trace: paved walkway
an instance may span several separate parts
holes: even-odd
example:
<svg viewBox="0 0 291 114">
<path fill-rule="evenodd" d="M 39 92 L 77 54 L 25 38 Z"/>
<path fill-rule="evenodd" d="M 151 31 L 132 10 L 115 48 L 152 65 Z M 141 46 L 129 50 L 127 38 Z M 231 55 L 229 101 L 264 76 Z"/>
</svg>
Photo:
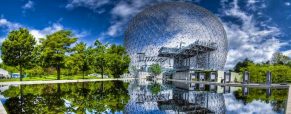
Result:
<svg viewBox="0 0 291 114">
<path fill-rule="evenodd" d="M 122 80 L 131 80 L 135 78 L 109 78 L 107 79 L 86 79 L 82 80 L 84 79 L 76 80 L 57 80 L 41 81 L 25 81 L 19 82 L 21 81 L 15 82 L 0 82 L 0 85 L 17 85 L 22 84 L 20 85 L 35 84 L 46 84 L 61 83 L 68 83 L 83 82 L 88 82 L 103 81 L 107 81 Z"/>
<path fill-rule="evenodd" d="M 7 114 L 6 110 L 5 109 L 0 100 L 0 114 Z"/>
<path fill-rule="evenodd" d="M 288 97 L 286 109 L 287 109 L 286 112 L 286 114 L 291 114 L 291 85 L 289 85 L 289 88 Z"/>
</svg>

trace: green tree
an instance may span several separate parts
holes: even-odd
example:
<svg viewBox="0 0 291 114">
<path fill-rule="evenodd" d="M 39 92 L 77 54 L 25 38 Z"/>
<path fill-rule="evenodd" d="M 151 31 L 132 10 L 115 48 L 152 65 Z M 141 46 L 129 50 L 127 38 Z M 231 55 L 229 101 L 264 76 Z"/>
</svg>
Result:
<svg viewBox="0 0 291 114">
<path fill-rule="evenodd" d="M 157 95 L 161 90 L 161 88 L 162 88 L 160 84 L 156 83 L 152 84 L 148 86 L 149 88 L 149 89 L 153 95 Z"/>
<path fill-rule="evenodd" d="M 36 43 L 35 38 L 30 34 L 28 30 L 24 28 L 20 28 L 19 30 L 15 30 L 11 31 L 8 35 L 8 38 L 5 39 L 1 47 L 1 51 L 2 51 L 1 57 L 3 61 L 6 65 L 18 67 L 19 68 L 20 76 L 20 81 L 22 81 L 23 73 L 23 68 L 29 66 L 31 63 L 33 56 L 32 51 L 33 53 L 34 47 L 34 46 Z"/>
<path fill-rule="evenodd" d="M 96 40 L 94 44 L 95 48 L 94 49 L 94 53 L 92 54 L 94 58 L 93 59 L 92 65 L 94 66 L 95 70 L 95 72 L 97 72 L 101 73 L 102 79 L 104 75 L 104 73 L 108 65 L 108 62 L 106 58 L 107 56 L 107 52 L 108 44 L 103 44 L 98 40 Z"/>
<path fill-rule="evenodd" d="M 108 61 L 108 68 L 111 73 L 112 74 L 114 78 L 119 78 L 120 76 L 121 75 L 127 72 L 128 72 L 129 62 L 130 64 L 130 58 L 126 51 L 126 50 L 123 46 L 117 45 L 111 45 L 109 49 L 108 50 L 108 55 L 107 53 L 108 59 L 107 57 Z"/>
<path fill-rule="evenodd" d="M 161 66 L 158 64 L 152 64 L 149 68 L 150 73 L 151 73 L 155 76 L 159 75 L 162 71 Z"/>
<path fill-rule="evenodd" d="M 241 71 L 248 70 L 250 74 L 250 80 L 251 82 L 260 83 L 265 83 L 266 81 L 266 74 L 268 71 L 272 72 L 272 83 L 278 83 L 287 82 L 291 82 L 291 70 L 289 66 L 280 64 L 271 65 L 269 64 L 260 64 L 250 63 L 245 67 L 241 68 Z"/>
<path fill-rule="evenodd" d="M 34 67 L 27 70 L 26 69 L 26 73 L 31 77 L 32 76 L 37 76 L 42 77 L 43 73 L 43 71 L 42 67 L 38 66 L 34 66 Z"/>
<path fill-rule="evenodd" d="M 274 64 L 287 64 L 290 60 L 290 58 L 288 56 L 284 55 L 280 52 L 275 52 L 272 57 L 271 62 Z"/>
<path fill-rule="evenodd" d="M 65 56 L 64 62 L 64 66 L 65 70 L 63 70 L 64 72 L 62 73 L 68 76 L 70 75 L 70 76 L 74 74 L 77 74 L 77 71 L 79 71 L 79 67 L 78 69 L 77 65 L 79 61 L 80 60 L 77 60 L 74 56 L 70 55 L 72 56 Z"/>
<path fill-rule="evenodd" d="M 42 51 L 41 56 L 41 60 L 43 60 L 47 67 L 48 66 L 53 66 L 56 68 L 57 72 L 57 79 L 60 80 L 61 68 L 63 66 L 66 53 L 70 52 L 70 46 L 77 41 L 77 38 L 74 38 L 72 32 L 70 31 L 65 30 L 61 30 L 46 36 L 46 38 L 42 38 L 41 41 Z"/>
<path fill-rule="evenodd" d="M 247 67 L 248 65 L 249 64 L 254 62 L 252 61 L 247 58 L 243 61 L 241 62 L 239 62 L 235 65 L 234 70 L 236 72 L 241 72 L 240 69 L 243 68 Z"/>
<path fill-rule="evenodd" d="M 77 44 L 76 45 L 73 49 L 74 50 L 74 54 L 72 54 L 72 58 L 73 56 L 75 63 L 76 61 L 76 66 L 82 71 L 83 77 L 84 79 L 85 73 L 85 72 L 89 70 L 90 67 L 89 66 L 91 54 L 92 50 L 91 52 L 91 48 L 88 48 L 86 44 L 87 43 L 81 42 Z"/>
<path fill-rule="evenodd" d="M 289 60 L 289 63 L 288 61 L 287 66 L 291 67 L 291 60 Z"/>
</svg>

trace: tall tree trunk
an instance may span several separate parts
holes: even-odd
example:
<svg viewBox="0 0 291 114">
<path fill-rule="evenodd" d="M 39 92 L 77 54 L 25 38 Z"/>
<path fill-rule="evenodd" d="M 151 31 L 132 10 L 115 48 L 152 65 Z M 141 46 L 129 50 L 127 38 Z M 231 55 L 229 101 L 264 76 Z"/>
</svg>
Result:
<svg viewBox="0 0 291 114">
<path fill-rule="evenodd" d="M 104 60 L 102 59 L 101 70 L 101 74 L 103 80 L 104 76 L 103 78 L 104 73 Z"/>
<path fill-rule="evenodd" d="M 58 63 L 56 68 L 57 72 L 57 80 L 60 80 L 60 71 L 61 73 L 60 69 L 60 65 Z"/>
<path fill-rule="evenodd" d="M 84 78 L 85 72 L 86 71 L 82 70 L 83 74 L 83 80 Z"/>
<path fill-rule="evenodd" d="M 102 66 L 101 69 L 101 74 L 103 80 L 104 71 L 104 68 Z"/>
<path fill-rule="evenodd" d="M 22 81 L 22 65 L 19 65 L 20 69 L 19 68 L 20 72 L 20 81 Z"/>
</svg>

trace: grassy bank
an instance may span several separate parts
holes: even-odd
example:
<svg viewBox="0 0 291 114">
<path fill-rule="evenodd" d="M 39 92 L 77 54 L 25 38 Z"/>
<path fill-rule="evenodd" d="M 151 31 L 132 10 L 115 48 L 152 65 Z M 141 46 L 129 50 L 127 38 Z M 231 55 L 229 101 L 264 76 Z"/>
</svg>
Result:
<svg viewBox="0 0 291 114">
<path fill-rule="evenodd" d="M 23 81 L 42 81 L 53 80 L 57 80 L 57 76 L 55 75 L 50 75 L 46 76 L 39 76 L 27 77 L 23 78 Z M 83 76 L 77 75 L 70 76 L 66 76 L 62 75 L 61 78 L 61 80 L 72 80 L 83 79 Z M 13 78 L 9 79 L 0 79 L 0 82 L 7 82 L 16 81 L 20 81 L 20 79 L 18 78 Z M 84 79 L 101 79 L 94 76 L 84 76 Z"/>
</svg>

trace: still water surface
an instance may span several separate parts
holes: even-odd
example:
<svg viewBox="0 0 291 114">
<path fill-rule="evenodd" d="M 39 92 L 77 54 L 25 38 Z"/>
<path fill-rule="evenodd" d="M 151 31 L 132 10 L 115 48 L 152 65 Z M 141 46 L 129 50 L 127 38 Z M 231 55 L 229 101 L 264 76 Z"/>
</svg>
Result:
<svg viewBox="0 0 291 114">
<path fill-rule="evenodd" d="M 238 114 L 242 113 L 257 114 L 280 114 L 284 113 L 287 99 L 288 89 L 273 89 L 230 87 L 224 87 L 212 85 L 208 85 L 184 83 L 157 81 L 134 80 L 126 82 L 116 81 L 106 81 L 100 82 L 78 83 L 55 84 L 33 85 L 22 85 L 6 86 L 0 87 L 0 99 L 9 114 L 17 114 L 21 113 L 25 114 L 44 113 L 50 113 L 54 114 L 63 113 L 73 114 L 96 113 L 113 113 L 117 114 L 121 113 L 132 114 L 163 114 L 167 113 L 172 114 L 196 113 L 201 114 L 226 114 Z"/>
</svg>

